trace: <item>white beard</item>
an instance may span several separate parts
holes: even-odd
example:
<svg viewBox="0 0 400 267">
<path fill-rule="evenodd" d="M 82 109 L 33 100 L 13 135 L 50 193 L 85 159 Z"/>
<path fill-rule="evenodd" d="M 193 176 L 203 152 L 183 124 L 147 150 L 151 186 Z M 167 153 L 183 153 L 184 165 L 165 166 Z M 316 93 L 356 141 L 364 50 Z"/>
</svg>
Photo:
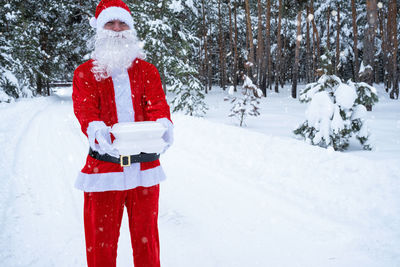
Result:
<svg viewBox="0 0 400 267">
<path fill-rule="evenodd" d="M 104 30 L 99 30 L 92 41 L 94 45 L 94 50 L 91 57 L 94 59 L 92 71 L 98 81 L 105 79 L 111 76 L 122 72 L 130 67 L 135 58 L 144 58 L 144 54 L 137 37 L 135 30 L 129 30 L 118 32 L 102 29 Z"/>
</svg>

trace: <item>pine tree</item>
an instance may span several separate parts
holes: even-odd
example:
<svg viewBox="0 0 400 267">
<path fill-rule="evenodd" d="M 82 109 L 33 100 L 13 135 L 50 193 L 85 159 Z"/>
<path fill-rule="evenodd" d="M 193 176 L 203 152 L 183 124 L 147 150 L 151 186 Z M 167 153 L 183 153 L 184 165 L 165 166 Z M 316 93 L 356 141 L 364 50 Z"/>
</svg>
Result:
<svg viewBox="0 0 400 267">
<path fill-rule="evenodd" d="M 255 86 L 249 77 L 245 75 L 243 75 L 244 82 L 242 88 L 242 96 L 240 97 L 234 96 L 234 90 L 233 86 L 230 87 L 229 92 L 230 97 L 225 98 L 225 102 L 226 101 L 230 100 L 233 105 L 230 111 L 229 117 L 234 117 L 238 119 L 241 128 L 245 123 L 245 119 L 249 116 L 259 116 L 260 114 L 258 105 L 260 104 L 259 100 L 263 95 L 262 90 Z"/>
<path fill-rule="evenodd" d="M 9 41 L 11 48 L 11 52 L 16 62 L 23 63 L 23 68 L 18 68 L 16 72 L 16 76 L 25 89 L 30 88 L 36 95 L 50 95 L 50 83 L 55 80 L 72 80 L 73 71 L 82 61 L 84 55 L 88 53 L 86 42 L 89 38 L 90 32 L 87 18 L 90 16 L 84 11 L 93 8 L 87 4 L 80 5 L 74 2 L 63 0 L 56 1 L 32 0 L 23 1 L 19 0 L 13 1 L 13 7 L 16 11 L 16 17 L 10 28 L 11 37 Z"/>
<path fill-rule="evenodd" d="M 139 36 L 146 42 L 144 47 L 147 55 L 147 60 L 158 67 L 163 82 L 165 91 L 168 83 L 170 86 L 169 91 L 173 92 L 175 96 L 171 103 L 174 111 L 182 111 L 186 114 L 198 116 L 204 115 L 207 109 L 204 99 L 203 86 L 198 78 L 199 74 L 197 68 L 199 60 L 196 57 L 199 39 L 191 33 L 195 30 L 195 26 L 199 21 L 198 14 L 199 16 L 198 8 L 194 2 L 189 1 L 182 3 L 171 1 L 164 1 L 158 4 L 154 2 L 142 2 L 132 6 L 132 13 L 138 25 L 137 30 Z"/>
<path fill-rule="evenodd" d="M 6 3 L 0 12 L 0 102 L 10 102 L 17 98 L 21 96 L 21 87 L 15 74 L 22 70 L 21 64 L 12 56 L 12 46 L 10 40 L 12 37 L 12 29 L 17 17 L 18 12 L 12 10 L 10 4 Z"/>
<path fill-rule="evenodd" d="M 369 139 L 370 133 L 365 119 L 366 109 L 365 105 L 372 105 L 378 101 L 376 89 L 365 83 L 354 83 L 350 80 L 344 84 L 340 78 L 332 74 L 334 68 L 331 59 L 333 56 L 333 51 L 329 51 L 321 57 L 321 71 L 322 75 L 317 82 L 306 85 L 305 89 L 301 92 L 299 100 L 302 102 L 310 102 L 309 106 L 306 112 L 306 120 L 298 127 L 294 131 L 295 134 L 303 137 L 306 142 L 323 147 L 331 147 L 335 150 L 343 151 L 348 147 L 350 138 L 354 136 L 359 140 L 364 149 L 368 150 L 372 149 Z"/>
<path fill-rule="evenodd" d="M 307 35 L 304 44 L 296 45 L 296 22 L 300 14 L 295 6 L 302 1 L 295 0 L 257 1 L 232 0 L 228 1 L 217 0 L 201 1 L 186 0 L 140 1 L 126 1 L 131 8 L 138 34 L 144 42 L 148 60 L 159 68 L 164 90 L 173 91 L 175 96 L 192 96 L 194 101 L 187 101 L 205 107 L 202 95 L 212 89 L 212 84 L 232 84 L 236 87 L 241 72 L 247 71 L 244 63 L 251 60 L 255 83 L 265 91 L 275 83 L 276 91 L 285 83 L 305 80 L 313 82 L 318 75 L 315 71 L 320 69 L 319 61 L 325 47 L 335 52 L 332 63 L 336 65 L 336 75 L 344 80 L 359 81 L 358 75 L 361 63 L 373 72 L 368 77 L 370 82 L 385 82 L 385 88 L 392 98 L 397 98 L 399 74 L 398 41 L 400 37 L 400 27 L 397 0 L 375 1 L 310 0 L 300 15 L 307 18 L 307 22 L 300 24 L 302 33 Z M 88 23 L 88 18 L 93 17 L 98 1 L 38 0 L 2 0 L 0 12 L 0 84 L 3 97 L 13 99 L 28 95 L 32 91 L 37 95 L 49 95 L 51 82 L 58 80 L 71 80 L 75 68 L 89 57 L 90 50 L 85 44 L 95 33 Z M 373 27 L 366 27 L 371 21 L 367 19 L 367 7 L 374 6 L 378 3 L 377 16 L 373 15 Z M 178 111 L 185 109 L 189 106 L 178 99 L 173 99 Z M 196 110 L 202 110 L 201 115 L 205 112 L 204 108 L 190 108 L 185 112 L 189 114 Z M 298 58 L 299 64 L 293 64 L 294 58 Z M 255 47 L 252 48 L 252 34 Z"/>
</svg>

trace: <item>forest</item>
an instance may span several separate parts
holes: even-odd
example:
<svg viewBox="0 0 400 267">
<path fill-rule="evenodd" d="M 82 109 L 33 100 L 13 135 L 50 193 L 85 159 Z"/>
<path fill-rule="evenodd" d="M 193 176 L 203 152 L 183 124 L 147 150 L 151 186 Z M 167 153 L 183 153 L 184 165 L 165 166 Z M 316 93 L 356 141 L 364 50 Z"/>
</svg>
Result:
<svg viewBox="0 0 400 267">
<path fill-rule="evenodd" d="M 329 62 L 328 71 L 346 81 L 350 79 L 355 82 L 362 81 L 370 84 L 383 82 L 387 93 L 392 99 L 399 99 L 399 68 L 400 8 L 396 0 L 257 0 L 175 0 L 143 1 L 126 1 L 132 11 L 138 36 L 142 40 L 146 53 L 146 59 L 159 69 L 165 92 L 171 92 L 176 96 L 173 101 L 174 110 L 183 110 L 191 115 L 204 113 L 204 96 L 215 84 L 225 90 L 230 86 L 236 87 L 242 85 L 244 74 L 268 96 L 269 91 L 278 92 L 284 84 L 292 84 L 292 98 L 298 98 L 298 83 L 307 84 L 316 81 L 323 71 L 322 62 Z M 9 102 L 21 97 L 50 95 L 52 86 L 72 81 L 73 71 L 77 66 L 90 58 L 90 50 L 87 43 L 95 33 L 87 21 L 93 16 L 98 1 L 36 0 L 1 0 L 0 19 L 0 102 Z"/>
</svg>

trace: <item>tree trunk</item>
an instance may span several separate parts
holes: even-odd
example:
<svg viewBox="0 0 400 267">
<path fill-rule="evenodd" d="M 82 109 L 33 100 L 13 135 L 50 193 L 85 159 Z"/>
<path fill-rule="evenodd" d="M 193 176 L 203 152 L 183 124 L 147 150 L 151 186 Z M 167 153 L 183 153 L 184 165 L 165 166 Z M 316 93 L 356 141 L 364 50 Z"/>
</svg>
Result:
<svg viewBox="0 0 400 267">
<path fill-rule="evenodd" d="M 327 51 L 330 51 L 330 19 L 331 11 L 330 7 L 328 7 L 327 16 Z"/>
<path fill-rule="evenodd" d="M 386 26 L 386 51 L 387 61 L 386 65 L 387 71 L 386 76 L 387 74 L 386 87 L 386 91 L 390 93 L 392 86 L 392 73 L 393 75 L 392 68 L 393 70 L 392 58 L 393 54 L 392 53 L 392 27 L 393 15 L 388 5 L 387 15 Z"/>
<path fill-rule="evenodd" d="M 267 71 L 267 78 L 268 80 L 267 87 L 271 87 L 269 88 L 272 89 L 272 80 L 271 82 L 272 74 L 272 66 L 271 47 L 271 38 L 270 29 L 271 21 L 270 23 L 271 17 L 271 0 L 267 0 L 266 15 L 266 46 L 265 50 L 266 58 L 266 63 L 268 64 Z M 265 91 L 265 95 L 266 97 L 266 93 Z"/>
<path fill-rule="evenodd" d="M 43 95 L 43 83 L 41 75 L 38 73 L 36 73 L 36 91 L 37 95 Z"/>
<path fill-rule="evenodd" d="M 297 86 L 298 72 L 299 58 L 299 54 L 301 39 L 301 16 L 302 10 L 299 8 L 297 16 L 297 29 L 296 40 L 295 59 L 293 69 L 292 88 L 292 98 L 296 98 L 297 96 Z"/>
<path fill-rule="evenodd" d="M 265 84 L 262 83 L 263 79 L 264 81 L 265 71 L 264 50 L 264 44 L 262 26 L 262 7 L 261 0 L 258 0 L 258 6 L 257 4 L 258 14 L 258 21 L 257 52 L 257 84 L 260 85 L 262 90 L 265 96 L 266 89 L 265 91 Z"/>
<path fill-rule="evenodd" d="M 279 93 L 279 82 L 281 74 L 281 51 L 282 47 L 281 40 L 281 24 L 283 8 L 282 4 L 282 0 L 279 0 L 279 9 L 278 20 L 277 39 L 277 55 L 275 71 L 275 92 L 278 93 Z"/>
<path fill-rule="evenodd" d="M 309 6 L 306 7 L 307 12 L 306 23 L 306 59 L 305 65 L 306 75 L 306 79 L 307 83 L 310 83 L 311 81 L 311 73 L 310 68 L 311 68 L 310 64 L 311 58 L 311 53 L 310 34 L 310 19 L 311 19 L 310 15 L 309 11 L 310 12 Z"/>
<path fill-rule="evenodd" d="M 229 19 L 229 55 L 230 59 L 233 52 L 233 47 L 234 46 L 233 41 L 233 34 L 232 15 L 232 11 L 231 2 L 232 1 L 228 0 Z M 231 77 L 229 82 L 231 82 L 235 85 L 234 86 L 236 92 L 236 85 L 234 82 L 235 76 L 234 69 L 232 65 L 233 64 L 229 64 L 230 67 L 229 70 Z"/>
<path fill-rule="evenodd" d="M 254 45 L 252 29 L 251 18 L 250 11 L 249 0 L 245 0 L 245 7 L 246 21 L 248 37 L 249 47 L 249 54 L 248 59 L 249 65 L 248 69 L 249 71 L 248 73 L 250 78 L 253 79 L 253 75 L 252 70 L 255 62 L 254 59 Z"/>
<path fill-rule="evenodd" d="M 218 5 L 219 25 L 219 47 L 220 67 L 220 80 L 222 89 L 225 90 L 226 86 L 226 72 L 225 65 L 226 67 L 225 61 L 226 57 L 225 48 L 225 44 L 224 46 L 225 41 L 223 38 L 222 20 L 221 9 L 221 0 L 218 0 Z"/>
<path fill-rule="evenodd" d="M 284 85 L 288 79 L 288 77 L 292 78 L 292 72 L 288 74 L 287 71 L 283 71 L 285 70 L 289 70 L 289 65 L 293 65 L 291 64 L 289 64 L 288 61 L 289 59 L 287 58 L 288 52 L 288 37 L 287 39 L 288 27 L 289 23 L 288 22 L 288 17 L 286 17 L 285 29 L 284 28 L 283 35 L 283 43 L 281 60 L 281 64 L 280 68 L 281 68 L 280 74 L 281 72 L 280 79 L 280 84 L 282 89 L 284 86 Z M 290 70 L 293 71 L 291 68 Z M 291 59 L 290 62 L 291 63 Z"/>
<path fill-rule="evenodd" d="M 238 6 L 236 2 L 235 1 L 234 12 L 234 17 L 235 31 L 234 50 L 234 89 L 235 93 L 237 91 L 238 73 L 238 47 L 237 49 L 238 41 L 238 36 L 237 17 L 237 10 Z"/>
<path fill-rule="evenodd" d="M 396 0 L 390 0 L 389 7 L 389 14 L 388 18 L 390 18 L 390 26 L 388 20 L 388 27 L 390 27 L 390 35 L 389 35 L 391 47 L 391 63 L 392 67 L 391 68 L 392 74 L 391 76 L 392 80 L 391 85 L 392 83 L 392 88 L 390 92 L 390 98 L 393 99 L 398 99 L 399 97 L 399 83 L 398 74 L 397 53 L 398 49 L 397 30 L 397 7 Z"/>
<path fill-rule="evenodd" d="M 355 4 L 355 0 L 353 0 L 351 1 L 352 9 L 352 16 L 353 32 L 354 44 L 353 48 L 354 54 L 354 79 L 357 83 L 358 81 L 359 64 L 358 57 L 358 31 L 356 19 L 357 17 Z"/>
<path fill-rule="evenodd" d="M 204 60 L 203 67 L 204 73 L 205 91 L 206 95 L 208 92 L 208 69 L 209 65 L 208 61 L 208 48 L 207 31 L 207 27 L 208 29 L 206 22 L 205 7 L 204 0 L 202 0 L 202 7 L 203 27 L 203 35 L 204 55 Z"/>
<path fill-rule="evenodd" d="M 340 3 L 338 3 L 337 8 L 337 24 L 336 44 L 336 51 L 335 66 L 335 70 L 334 74 L 338 76 L 338 74 L 340 66 L 340 31 L 341 27 L 340 18 Z"/>
<path fill-rule="evenodd" d="M 314 57 L 313 68 L 314 66 L 313 74 L 316 73 L 317 68 L 318 70 L 319 65 L 318 63 L 320 59 L 320 40 L 318 30 L 316 26 L 315 19 L 312 20 L 313 34 L 313 53 L 314 51 L 313 59 Z M 314 18 L 314 2 L 315 1 L 311 0 L 310 8 L 310 12 Z"/>
<path fill-rule="evenodd" d="M 383 10 L 381 8 L 378 13 L 379 25 L 381 38 L 382 40 L 381 45 L 382 55 L 383 75 L 383 80 L 385 87 L 386 92 L 388 92 L 388 83 L 389 77 L 388 72 L 389 74 L 388 65 L 388 59 L 387 55 L 388 51 L 387 46 L 388 48 L 387 42 L 388 38 L 387 37 L 387 30 L 385 26 L 385 19 L 386 17 Z"/>
<path fill-rule="evenodd" d="M 46 90 L 47 96 L 50 96 L 51 94 L 50 88 L 50 84 L 48 79 L 46 79 Z"/>
<path fill-rule="evenodd" d="M 366 0 L 367 6 L 367 27 L 365 32 L 364 43 L 363 60 L 366 67 L 365 73 L 363 75 L 363 81 L 371 85 L 372 85 L 374 77 L 373 73 L 375 46 L 374 42 L 375 38 L 375 33 L 377 22 L 377 0 Z"/>
<path fill-rule="evenodd" d="M 212 64 L 211 59 L 212 61 L 212 54 L 211 56 L 212 51 L 211 49 L 213 46 L 211 42 L 212 39 L 210 39 L 209 44 L 210 49 L 207 50 L 208 54 L 207 59 L 208 57 L 207 67 L 208 65 L 208 90 L 209 92 L 212 88 Z M 212 22 L 208 23 L 210 28 L 209 27 L 209 31 L 211 34 L 212 30 Z"/>
</svg>

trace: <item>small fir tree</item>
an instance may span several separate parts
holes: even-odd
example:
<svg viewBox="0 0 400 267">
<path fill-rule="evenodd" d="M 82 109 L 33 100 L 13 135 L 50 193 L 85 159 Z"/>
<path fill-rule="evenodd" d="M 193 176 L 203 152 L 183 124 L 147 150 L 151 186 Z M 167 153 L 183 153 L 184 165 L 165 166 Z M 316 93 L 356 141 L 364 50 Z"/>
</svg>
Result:
<svg viewBox="0 0 400 267">
<path fill-rule="evenodd" d="M 242 88 L 242 97 L 233 96 L 234 92 L 234 88 L 232 85 L 229 89 L 228 94 L 229 92 L 229 97 L 225 98 L 226 102 L 230 100 L 233 105 L 230 111 L 229 117 L 236 117 L 239 122 L 241 128 L 247 116 L 256 116 L 260 115 L 258 104 L 259 106 L 259 100 L 263 95 L 262 91 L 255 85 L 253 83 L 250 78 L 245 75 L 243 75 L 244 82 Z"/>
</svg>

